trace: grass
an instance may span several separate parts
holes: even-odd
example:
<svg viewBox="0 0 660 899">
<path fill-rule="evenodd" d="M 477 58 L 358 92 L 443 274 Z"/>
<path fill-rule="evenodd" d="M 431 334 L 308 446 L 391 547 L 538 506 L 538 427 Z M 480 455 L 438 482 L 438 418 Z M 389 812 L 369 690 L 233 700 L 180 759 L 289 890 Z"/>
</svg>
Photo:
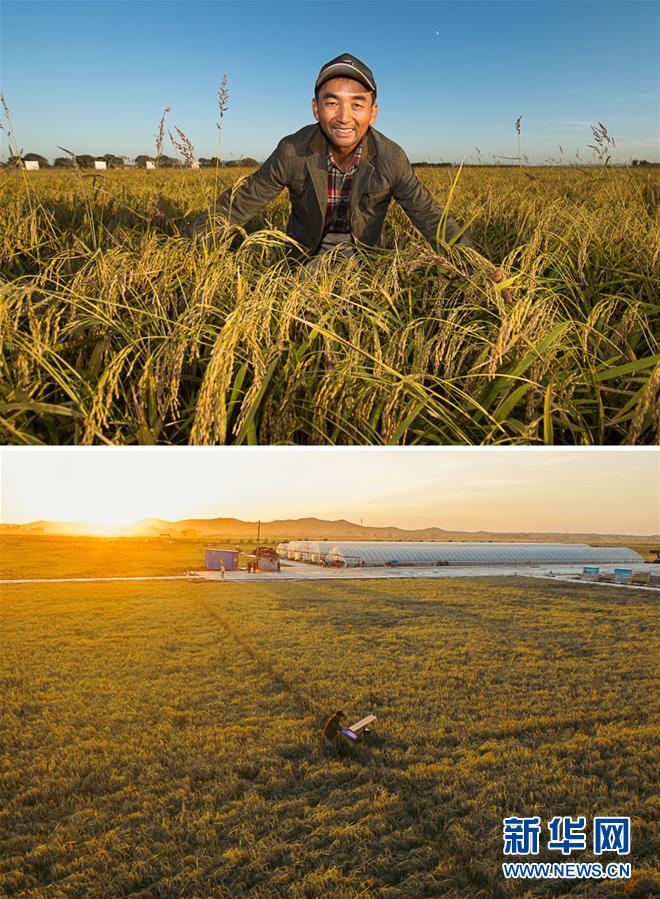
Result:
<svg viewBox="0 0 660 899">
<path fill-rule="evenodd" d="M 421 169 L 418 173 L 441 203 L 452 193 L 451 212 L 461 223 L 469 222 L 478 253 L 447 247 L 447 256 L 437 257 L 399 209 L 392 207 L 385 226 L 387 249 L 368 252 L 306 280 L 288 257 L 284 230 L 289 208 L 284 194 L 239 239 L 234 230 L 218 232 L 213 246 L 194 250 L 178 231 L 184 221 L 212 201 L 217 173 L 111 171 L 88 177 L 75 172 L 0 172 L 4 196 L 0 209 L 2 317 L 0 321 L 0 438 L 8 444 L 652 444 L 660 438 L 657 296 L 659 240 L 657 174 L 629 170 L 474 168 L 460 171 Z M 454 278 L 468 254 L 477 272 L 467 283 Z M 492 263 L 502 266 L 507 279 L 496 286 L 484 278 Z M 513 292 L 514 305 L 505 305 L 499 293 L 504 286 Z M 225 183 L 247 172 L 224 172 Z"/>
<path fill-rule="evenodd" d="M 505 882 L 501 874 L 503 817 L 512 814 L 567 815 L 626 814 L 632 818 L 632 895 L 648 895 L 653 875 L 655 737 L 653 597 L 641 591 L 571 586 L 522 578 L 323 584 L 124 584 L 15 587 L 4 590 L 2 679 L 5 749 L 2 758 L 4 847 L 0 864 L 0 891 L 8 895 L 272 896 L 497 897 L 532 895 L 530 883 Z M 356 718 L 372 709 L 379 719 L 377 744 L 346 759 L 324 755 L 317 735 L 325 716 L 339 705 Z M 623 895 L 623 883 L 566 883 L 561 889 L 588 896 Z M 559 895 L 559 884 L 533 882 L 533 896 Z M 571 855 L 571 861 L 592 858 L 589 850 Z M 539 859 L 558 860 L 543 847 Z"/>
<path fill-rule="evenodd" d="M 131 577 L 180 575 L 189 570 L 204 569 L 205 549 L 213 546 L 231 548 L 239 546 L 243 554 L 254 553 L 256 542 L 223 537 L 160 538 L 156 537 L 134 538 L 1 535 L 0 540 L 0 579 L 79 577 Z M 273 541 L 260 540 L 261 546 L 277 546 Z M 244 568 L 246 561 L 244 555 L 239 555 L 239 563 Z"/>
</svg>

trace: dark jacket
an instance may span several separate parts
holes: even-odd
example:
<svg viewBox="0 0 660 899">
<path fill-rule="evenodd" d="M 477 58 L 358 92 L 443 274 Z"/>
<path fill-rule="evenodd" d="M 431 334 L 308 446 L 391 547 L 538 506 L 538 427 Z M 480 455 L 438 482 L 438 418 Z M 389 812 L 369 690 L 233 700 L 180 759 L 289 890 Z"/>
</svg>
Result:
<svg viewBox="0 0 660 899">
<path fill-rule="evenodd" d="M 286 232 L 312 254 L 318 249 L 322 238 L 327 205 L 327 148 L 326 139 L 318 124 L 306 126 L 281 140 L 274 151 L 257 171 L 247 178 L 233 193 L 230 188 L 219 197 L 214 212 L 235 225 L 242 226 L 285 188 L 289 190 L 292 208 Z M 361 162 L 353 178 L 351 201 L 351 229 L 355 240 L 369 246 L 378 246 L 387 209 L 392 198 L 400 204 L 412 222 L 437 250 L 436 235 L 443 211 L 415 174 L 403 148 L 371 127 L 365 136 Z M 209 226 L 209 216 L 214 214 L 213 207 L 192 221 L 183 233 L 193 237 L 206 232 Z M 447 216 L 444 240 L 449 241 L 460 229 L 455 220 Z M 455 243 L 471 246 L 469 238 L 464 233 Z"/>
<path fill-rule="evenodd" d="M 333 716 L 329 718 L 324 727 L 322 732 L 324 737 L 332 742 L 336 738 L 340 731 L 342 726 L 340 719 L 333 715 Z"/>
</svg>

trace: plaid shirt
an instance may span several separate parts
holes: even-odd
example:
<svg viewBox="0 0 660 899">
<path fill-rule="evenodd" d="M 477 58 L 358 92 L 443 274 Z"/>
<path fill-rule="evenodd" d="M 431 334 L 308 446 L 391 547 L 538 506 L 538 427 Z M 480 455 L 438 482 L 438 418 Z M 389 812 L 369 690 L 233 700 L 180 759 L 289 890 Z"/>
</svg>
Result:
<svg viewBox="0 0 660 899">
<path fill-rule="evenodd" d="M 352 162 L 347 170 L 342 170 L 336 163 L 328 145 L 327 154 L 328 180 L 328 201 L 323 236 L 329 233 L 351 233 L 350 216 L 350 202 L 353 177 L 361 160 L 362 143 L 356 149 Z"/>
</svg>

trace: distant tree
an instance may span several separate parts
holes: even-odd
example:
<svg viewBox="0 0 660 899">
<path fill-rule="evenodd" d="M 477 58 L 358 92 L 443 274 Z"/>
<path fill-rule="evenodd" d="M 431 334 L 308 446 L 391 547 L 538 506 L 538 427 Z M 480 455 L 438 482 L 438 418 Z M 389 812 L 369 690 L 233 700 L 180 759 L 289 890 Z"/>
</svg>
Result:
<svg viewBox="0 0 660 899">
<path fill-rule="evenodd" d="M 95 157 L 89 154 L 84 154 L 80 155 L 76 155 L 75 160 L 79 167 L 84 168 L 94 168 Z"/>
<path fill-rule="evenodd" d="M 100 158 L 106 162 L 108 168 L 119 168 L 124 166 L 124 157 L 111 154 L 106 154 Z"/>
<path fill-rule="evenodd" d="M 259 163 L 254 159 L 249 157 L 246 157 L 235 160 L 226 161 L 225 165 L 228 167 L 258 167 Z"/>
<path fill-rule="evenodd" d="M 183 166 L 180 160 L 165 155 L 161 155 L 159 162 L 159 167 L 170 168 L 177 168 Z"/>
<path fill-rule="evenodd" d="M 147 161 L 155 162 L 154 157 L 145 154 L 141 154 L 135 157 L 135 166 L 145 168 Z"/>
<path fill-rule="evenodd" d="M 33 153 L 28 153 L 23 156 L 23 161 L 35 161 L 39 163 L 40 168 L 46 168 L 50 167 L 50 164 L 46 158 L 39 154 Z"/>
<path fill-rule="evenodd" d="M 74 164 L 71 157 L 56 157 L 53 163 L 54 167 L 63 168 L 72 168 Z"/>
<path fill-rule="evenodd" d="M 636 159 L 632 161 L 632 165 L 635 166 L 649 166 L 653 164 L 649 162 L 649 161 L 645 159 L 641 160 L 636 160 Z"/>
<path fill-rule="evenodd" d="M 219 158 L 214 156 L 209 158 L 202 157 L 198 160 L 201 168 L 211 167 L 214 168 L 217 166 L 224 167 L 238 167 L 255 168 L 259 167 L 258 161 L 250 157 L 247 157 L 234 160 L 221 161 Z"/>
</svg>

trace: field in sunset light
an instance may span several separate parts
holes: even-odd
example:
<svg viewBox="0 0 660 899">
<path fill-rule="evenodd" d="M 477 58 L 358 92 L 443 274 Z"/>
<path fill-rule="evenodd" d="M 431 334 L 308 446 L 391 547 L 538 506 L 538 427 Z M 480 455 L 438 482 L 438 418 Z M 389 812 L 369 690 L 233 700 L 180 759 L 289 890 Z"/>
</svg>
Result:
<svg viewBox="0 0 660 899">
<path fill-rule="evenodd" d="M 85 577 L 136 577 L 182 575 L 189 569 L 200 569 L 204 567 L 205 550 L 207 546 L 239 546 L 244 553 L 254 553 L 255 542 L 227 540 L 206 537 L 170 539 L 157 537 L 143 538 L 48 536 L 40 537 L 0 535 L 0 578 L 18 579 L 40 577 L 48 578 Z M 260 545 L 273 545 L 263 540 Z M 244 566 L 244 559 L 242 555 L 239 562 Z"/>
<path fill-rule="evenodd" d="M 654 595 L 641 590 L 565 584 L 522 578 L 481 578 L 443 581 L 247 584 L 182 582 L 4 586 L 2 682 L 6 744 L 2 758 L 3 828 L 9 834 L 0 868 L 0 893 L 11 895 L 272 896 L 524 896 L 531 884 L 503 881 L 502 817 L 539 815 L 544 824 L 555 815 L 630 815 L 633 895 L 649 895 L 654 804 L 654 648 L 651 635 Z M 338 758 L 321 749 L 319 735 L 323 720 L 338 707 L 353 721 L 371 712 L 378 717 L 373 742 Z M 591 883 L 589 896 L 613 896 L 612 884 Z M 558 895 L 551 882 L 534 884 L 535 896 Z M 564 860 L 546 848 L 547 826 L 538 860 Z M 590 842 L 570 860 L 593 860 Z"/>
</svg>

